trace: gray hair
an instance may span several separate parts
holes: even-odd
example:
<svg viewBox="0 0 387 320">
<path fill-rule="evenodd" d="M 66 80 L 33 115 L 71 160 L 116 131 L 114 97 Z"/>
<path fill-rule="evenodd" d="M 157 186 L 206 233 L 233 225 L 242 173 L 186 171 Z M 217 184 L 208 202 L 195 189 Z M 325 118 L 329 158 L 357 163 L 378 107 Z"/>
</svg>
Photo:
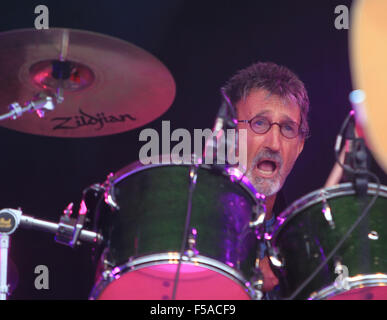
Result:
<svg viewBox="0 0 387 320">
<path fill-rule="evenodd" d="M 308 115 L 309 109 L 309 98 L 304 83 L 299 79 L 297 75 L 287 68 L 271 62 L 259 62 L 239 71 L 233 76 L 229 80 L 223 88 L 222 88 L 234 106 L 242 99 L 246 99 L 252 89 L 265 89 L 270 93 L 286 99 L 296 102 L 300 109 L 300 129 L 301 133 L 304 138 L 308 137 L 309 133 Z"/>
</svg>

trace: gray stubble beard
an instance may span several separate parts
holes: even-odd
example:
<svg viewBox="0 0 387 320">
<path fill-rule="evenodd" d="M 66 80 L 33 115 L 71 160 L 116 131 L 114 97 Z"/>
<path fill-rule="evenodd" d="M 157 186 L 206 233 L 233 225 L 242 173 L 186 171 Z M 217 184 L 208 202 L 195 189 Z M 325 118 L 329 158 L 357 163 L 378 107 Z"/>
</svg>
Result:
<svg viewBox="0 0 387 320">
<path fill-rule="evenodd" d="M 253 185 L 257 192 L 263 194 L 267 197 L 276 194 L 281 188 L 282 186 L 280 176 L 279 172 L 274 178 L 265 178 L 257 176 L 254 176 L 253 171 L 255 167 L 253 167 L 248 169 L 246 175 L 249 180 Z"/>
</svg>

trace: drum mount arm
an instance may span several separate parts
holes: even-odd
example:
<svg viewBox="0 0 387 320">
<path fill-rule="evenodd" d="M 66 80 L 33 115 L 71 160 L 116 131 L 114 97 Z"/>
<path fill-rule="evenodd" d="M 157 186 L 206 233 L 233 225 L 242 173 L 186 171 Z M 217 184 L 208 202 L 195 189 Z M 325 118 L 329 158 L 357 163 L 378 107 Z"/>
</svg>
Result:
<svg viewBox="0 0 387 320">
<path fill-rule="evenodd" d="M 56 240 L 60 243 L 69 245 L 73 247 L 76 245 L 80 245 L 81 241 L 90 243 L 94 243 L 99 244 L 103 241 L 103 236 L 95 232 L 84 230 L 79 221 L 66 215 L 66 217 L 62 217 L 60 223 L 55 223 L 35 218 L 31 216 L 24 215 L 23 211 L 19 208 L 20 209 L 11 209 L 7 208 L 0 210 L 0 213 L 5 212 L 19 217 L 17 226 L 27 229 L 33 229 L 39 231 L 43 231 L 55 234 L 57 235 L 72 234 L 71 238 L 72 240 L 67 243 Z"/>
<path fill-rule="evenodd" d="M 70 208 L 68 207 L 65 211 L 67 214 L 61 220 L 59 224 L 33 218 L 33 217 L 24 215 L 21 209 L 4 208 L 0 210 L 0 253 L 1 257 L 0 270 L 0 300 L 6 300 L 7 295 L 9 294 L 7 280 L 9 240 L 9 236 L 20 226 L 29 229 L 34 229 L 40 231 L 44 231 L 56 234 L 57 242 L 69 245 L 73 247 L 80 244 L 80 241 L 100 244 L 103 240 L 103 237 L 99 234 L 91 231 L 83 230 L 83 225 L 84 217 L 77 220 L 68 215 Z M 57 241 L 59 237 L 61 241 Z"/>
<path fill-rule="evenodd" d="M 83 191 L 77 218 L 72 217 L 73 211 L 73 205 L 72 201 L 64 210 L 59 222 L 58 227 L 55 233 L 55 241 L 61 244 L 69 246 L 73 248 L 76 246 L 80 245 L 80 241 L 87 241 L 97 243 L 101 243 L 103 239 L 101 235 L 96 233 L 84 230 L 84 226 L 87 221 L 87 216 L 89 212 L 88 207 L 86 203 L 86 196 L 90 190 L 91 191 L 98 193 L 102 191 L 106 191 L 104 187 L 98 184 L 94 184 L 87 188 Z"/>
</svg>

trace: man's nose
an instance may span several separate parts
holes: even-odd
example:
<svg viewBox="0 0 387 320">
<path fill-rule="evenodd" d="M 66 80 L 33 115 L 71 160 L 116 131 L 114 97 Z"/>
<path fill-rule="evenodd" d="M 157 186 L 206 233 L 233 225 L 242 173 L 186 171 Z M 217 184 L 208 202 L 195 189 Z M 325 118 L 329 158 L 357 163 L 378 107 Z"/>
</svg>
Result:
<svg viewBox="0 0 387 320">
<path fill-rule="evenodd" d="M 280 130 L 280 126 L 277 124 L 273 124 L 270 129 L 265 135 L 265 139 L 264 141 L 265 147 L 266 147 L 274 151 L 279 151 L 281 146 L 282 136 Z"/>
</svg>

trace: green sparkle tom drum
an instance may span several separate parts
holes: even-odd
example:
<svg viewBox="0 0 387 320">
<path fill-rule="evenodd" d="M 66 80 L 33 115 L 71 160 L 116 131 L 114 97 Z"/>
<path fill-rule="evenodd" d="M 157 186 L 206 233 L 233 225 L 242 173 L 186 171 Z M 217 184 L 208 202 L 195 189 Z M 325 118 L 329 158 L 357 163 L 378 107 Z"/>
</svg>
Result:
<svg viewBox="0 0 387 320">
<path fill-rule="evenodd" d="M 91 295 L 91 299 L 171 299 L 176 275 L 187 212 L 188 192 L 194 166 L 186 165 L 159 164 L 143 166 L 132 165 L 116 173 L 105 183 L 106 189 L 104 200 L 98 211 L 98 227 L 107 241 L 105 250 L 101 257 L 101 270 L 97 273 L 98 279 Z M 249 281 L 254 266 L 257 247 L 257 238 L 249 224 L 259 208 L 263 206 L 262 199 L 246 178 L 237 169 L 217 170 L 210 166 L 200 165 L 196 167 L 196 184 L 193 192 L 190 225 L 186 250 L 181 261 L 176 299 L 252 299 L 257 297 Z"/>
<path fill-rule="evenodd" d="M 315 191 L 296 201 L 277 217 L 271 237 L 271 245 L 276 248 L 282 257 L 283 266 L 273 268 L 280 281 L 281 298 L 289 298 L 297 289 L 325 259 L 347 231 L 353 224 L 376 191 L 376 185 L 368 184 L 367 195 L 362 199 L 357 196 L 351 183 L 345 183 L 328 188 Z M 367 216 L 343 244 L 337 253 L 302 291 L 294 298 L 304 299 L 387 299 L 387 190 L 386 186 L 381 186 L 379 196 Z"/>
</svg>

